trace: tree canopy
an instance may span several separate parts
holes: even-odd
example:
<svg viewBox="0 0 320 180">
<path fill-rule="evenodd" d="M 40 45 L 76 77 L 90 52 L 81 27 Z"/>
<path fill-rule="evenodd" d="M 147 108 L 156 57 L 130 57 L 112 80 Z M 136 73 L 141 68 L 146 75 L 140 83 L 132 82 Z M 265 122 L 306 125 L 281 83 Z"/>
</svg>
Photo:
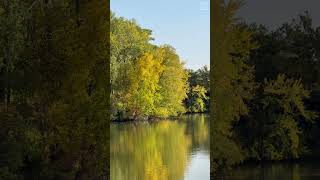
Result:
<svg viewBox="0 0 320 180">
<path fill-rule="evenodd" d="M 164 117 L 173 116 L 185 112 L 184 99 L 187 98 L 188 87 L 188 74 L 184 67 L 184 64 L 177 54 L 174 48 L 169 45 L 157 46 L 152 44 L 151 30 L 143 29 L 133 20 L 128 20 L 124 18 L 115 16 L 115 14 L 111 14 L 111 80 L 112 94 L 111 92 L 113 117 L 120 119 L 135 119 L 153 117 Z"/>
</svg>

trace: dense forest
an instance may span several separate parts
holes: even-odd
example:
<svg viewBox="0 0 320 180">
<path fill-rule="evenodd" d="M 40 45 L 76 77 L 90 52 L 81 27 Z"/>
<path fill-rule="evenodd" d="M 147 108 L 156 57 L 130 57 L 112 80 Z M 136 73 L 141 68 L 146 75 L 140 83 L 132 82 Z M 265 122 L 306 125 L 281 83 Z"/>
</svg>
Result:
<svg viewBox="0 0 320 180">
<path fill-rule="evenodd" d="M 183 62 L 178 55 L 173 47 L 168 45 L 157 46 L 151 43 L 153 39 L 151 30 L 140 27 L 135 20 L 129 20 L 122 17 L 118 17 L 112 12 L 110 22 L 111 30 L 110 34 L 111 48 L 111 108 L 113 120 L 137 120 L 175 116 L 185 113 L 206 112 L 209 106 L 209 68 L 206 66 L 196 71 L 186 69 Z"/>
<path fill-rule="evenodd" d="M 103 179 L 108 173 L 108 160 L 109 152 L 108 139 L 109 135 L 108 110 L 109 94 L 108 90 L 109 76 L 109 43 L 108 24 L 110 15 L 108 1 L 95 0 L 91 1 L 58 0 L 53 1 L 43 0 L 38 1 L 30 0 L 0 0 L 0 143 L 0 179 L 6 180 L 25 179 Z"/>
<path fill-rule="evenodd" d="M 299 15 L 291 21 L 271 30 L 262 25 L 254 24 L 247 24 L 236 18 L 235 13 L 242 5 L 240 1 L 231 1 L 227 3 L 222 0 L 214 1 L 214 21 L 211 72 L 212 83 L 210 84 L 212 98 L 210 110 L 212 118 L 211 135 L 211 170 L 212 176 L 217 176 L 227 168 L 249 161 L 263 162 L 268 161 L 298 160 L 312 158 L 318 158 L 320 148 L 318 140 L 320 123 L 318 117 L 319 113 L 320 57 L 320 27 L 315 27 L 308 12 Z"/>
</svg>

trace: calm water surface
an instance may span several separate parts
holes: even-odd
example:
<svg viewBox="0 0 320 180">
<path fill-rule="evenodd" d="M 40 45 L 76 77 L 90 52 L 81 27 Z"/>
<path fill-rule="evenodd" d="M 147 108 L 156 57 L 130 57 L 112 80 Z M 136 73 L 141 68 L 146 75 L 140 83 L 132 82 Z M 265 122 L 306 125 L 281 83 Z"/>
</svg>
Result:
<svg viewBox="0 0 320 180">
<path fill-rule="evenodd" d="M 110 172 L 110 176 L 111 180 L 196 180 L 209 180 L 210 173 L 209 140 L 209 120 L 207 115 L 199 114 L 197 115 L 186 115 L 177 120 L 164 120 L 151 123 L 147 122 L 125 123 L 117 123 L 111 124 L 111 132 L 110 151 L 111 155 Z"/>
<path fill-rule="evenodd" d="M 226 180 L 320 180 L 320 162 L 300 162 L 298 163 L 270 163 L 263 165 L 244 165 L 229 172 L 228 175 L 221 179 Z"/>
</svg>

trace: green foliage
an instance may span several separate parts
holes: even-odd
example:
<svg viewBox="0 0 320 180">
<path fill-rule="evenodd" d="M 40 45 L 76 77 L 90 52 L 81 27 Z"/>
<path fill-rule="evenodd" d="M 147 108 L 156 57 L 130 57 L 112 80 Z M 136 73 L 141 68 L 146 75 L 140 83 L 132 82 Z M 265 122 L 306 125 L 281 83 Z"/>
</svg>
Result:
<svg viewBox="0 0 320 180">
<path fill-rule="evenodd" d="M 189 98 L 185 99 L 185 104 L 188 112 L 192 113 L 195 112 L 208 112 L 209 110 L 210 94 L 210 81 L 209 76 L 210 72 L 208 67 L 206 66 L 205 66 L 195 71 L 190 69 L 189 71 L 188 69 L 189 77 L 189 88 L 188 97 Z"/>
<path fill-rule="evenodd" d="M 301 140 L 302 133 L 301 124 L 308 122 L 312 122 L 316 116 L 315 113 L 305 108 L 304 100 L 309 97 L 309 92 L 303 88 L 301 81 L 287 78 L 283 75 L 279 75 L 276 80 L 265 81 L 262 88 L 263 90 L 261 94 L 259 94 L 254 103 L 255 108 L 253 110 L 251 118 L 248 121 L 245 129 L 250 132 L 248 139 L 249 144 L 248 144 L 250 155 L 255 158 L 265 160 L 271 160 L 294 159 L 301 157 L 307 148 L 306 149 L 305 144 Z"/>
<path fill-rule="evenodd" d="M 214 1 L 214 11 L 215 22 L 213 30 L 213 44 L 220 44 L 212 48 L 211 77 L 210 89 L 211 89 L 210 109 L 212 121 L 211 140 L 211 161 L 212 167 L 211 171 L 213 175 L 217 175 L 217 171 L 223 167 L 233 165 L 239 163 L 244 159 L 244 155 L 241 150 L 238 144 L 234 142 L 234 138 L 232 129 L 234 122 L 237 122 L 242 115 L 248 114 L 249 110 L 246 102 L 251 99 L 255 87 L 253 79 L 253 69 L 247 62 L 251 50 L 257 46 L 251 41 L 251 34 L 249 30 L 237 24 L 234 15 L 237 9 L 241 6 L 241 2 L 237 1 L 231 1 L 227 3 L 223 1 Z"/>
<path fill-rule="evenodd" d="M 145 53 L 150 52 L 151 50 L 151 45 L 148 41 L 152 40 L 150 30 L 143 29 L 133 20 L 127 20 L 123 18 L 116 17 L 112 12 L 110 22 L 110 40 L 111 62 L 111 83 L 113 92 L 112 95 L 116 100 L 121 99 L 121 92 L 128 88 L 129 84 L 127 80 L 128 75 L 126 70 L 133 65 L 134 61 Z"/>
<path fill-rule="evenodd" d="M 183 104 L 188 89 L 187 78 L 187 74 L 179 57 L 171 46 L 166 45 L 158 47 L 150 43 L 151 37 L 151 30 L 143 29 L 133 20 L 127 20 L 123 18 L 119 18 L 112 14 L 111 19 L 111 83 L 112 91 L 111 95 L 112 101 L 112 105 L 113 119 L 136 119 L 153 116 L 164 117 L 176 115 L 185 111 Z"/>
<path fill-rule="evenodd" d="M 278 160 L 304 158 L 308 156 L 316 156 L 317 152 L 317 145 L 315 145 L 317 133 L 313 133 L 317 126 L 318 102 L 317 97 L 314 92 L 316 92 L 318 84 L 318 67 L 319 63 L 318 59 L 318 43 L 319 31 L 312 24 L 312 20 L 307 12 L 289 23 L 286 23 L 274 31 L 270 31 L 263 26 L 259 26 L 254 24 L 249 26 L 241 25 L 244 27 L 248 27 L 252 33 L 252 40 L 260 45 L 250 52 L 249 64 L 255 67 L 254 73 L 256 82 L 260 87 L 256 89 L 253 101 L 249 103 L 250 110 L 248 116 L 242 116 L 242 120 L 235 125 L 234 129 L 239 143 L 246 148 L 248 158 L 264 160 Z"/>
<path fill-rule="evenodd" d="M 210 65 L 212 70 L 211 77 L 212 81 L 210 85 L 212 90 L 210 102 L 212 115 L 211 148 L 211 160 L 213 176 L 224 167 L 229 167 L 244 160 L 282 160 L 303 158 L 310 155 L 314 156 L 318 150 L 312 143 L 317 142 L 316 138 L 318 106 L 319 102 L 316 91 L 319 86 L 318 78 L 319 52 L 319 28 L 312 27 L 312 21 L 308 13 L 299 16 L 297 20 L 285 24 L 274 31 L 270 31 L 263 26 L 240 24 L 234 19 L 234 13 L 242 3 L 234 0 L 227 3 L 220 1 L 215 1 L 215 23 L 212 36 L 214 43 L 220 45 L 212 47 L 213 60 Z M 310 99 L 310 91 L 312 96 Z"/>
<path fill-rule="evenodd" d="M 126 95 L 127 97 L 126 99 L 128 103 L 128 109 L 133 116 L 139 116 L 144 115 L 148 116 L 153 114 L 156 109 L 155 103 L 159 100 L 160 96 L 158 92 L 160 88 L 158 84 L 159 83 L 160 75 L 163 71 L 163 67 L 161 64 L 162 57 L 158 58 L 150 54 L 146 54 L 139 59 L 137 61 L 133 67 L 133 69 L 129 72 L 130 85 Z M 161 52 L 159 52 L 159 56 L 163 56 Z"/>
<path fill-rule="evenodd" d="M 109 81 L 108 64 L 107 60 L 109 56 L 107 45 L 108 41 L 108 10 L 106 2 L 102 1 L 81 2 L 78 7 L 74 7 L 73 1 L 27 1 L 16 0 L 4 2 L 4 12 L 0 17 L 1 24 L 0 33 L 0 87 L 0 120 L 2 125 L 0 129 L 1 139 L 1 150 L 0 175 L 1 179 L 77 179 L 100 178 L 108 171 L 106 164 L 108 153 L 106 144 L 108 140 L 108 93 L 106 86 Z"/>
<path fill-rule="evenodd" d="M 187 97 L 187 93 L 189 89 L 187 81 L 188 75 L 185 69 L 184 70 L 184 65 L 181 61 L 179 57 L 176 53 L 174 48 L 168 45 L 160 47 L 163 51 L 164 55 L 163 64 L 164 69 L 160 76 L 159 83 L 160 88 L 159 91 L 160 99 L 156 104 L 157 110 L 156 115 L 161 116 L 176 116 L 177 114 L 185 112 L 185 108 L 183 102 L 183 100 Z"/>
<path fill-rule="evenodd" d="M 206 65 L 201 68 L 195 71 L 190 69 L 189 71 L 188 69 L 189 75 L 189 84 L 191 87 L 194 86 L 198 85 L 203 86 L 206 90 L 207 88 L 208 94 L 210 91 L 210 69 Z"/>
<path fill-rule="evenodd" d="M 193 87 L 192 86 L 188 95 L 188 99 L 186 100 L 186 104 L 188 108 L 188 112 L 205 112 L 206 108 L 205 100 L 209 99 L 208 98 L 206 95 L 206 89 L 202 86 L 197 85 Z"/>
</svg>

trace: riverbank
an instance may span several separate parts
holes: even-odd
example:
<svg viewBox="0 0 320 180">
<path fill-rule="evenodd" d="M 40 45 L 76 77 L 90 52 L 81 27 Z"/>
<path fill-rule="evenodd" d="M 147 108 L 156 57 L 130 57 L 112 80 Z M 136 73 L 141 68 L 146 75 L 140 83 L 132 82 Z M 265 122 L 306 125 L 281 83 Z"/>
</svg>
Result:
<svg viewBox="0 0 320 180">
<path fill-rule="evenodd" d="M 171 120 L 178 119 L 184 116 L 189 115 L 199 115 L 203 114 L 205 115 L 209 115 L 209 112 L 197 113 L 189 113 L 189 112 L 177 116 L 161 117 L 146 117 L 132 118 L 116 119 L 111 120 L 111 123 L 118 123 L 135 122 L 156 122 L 158 121 L 170 119 Z"/>
</svg>

